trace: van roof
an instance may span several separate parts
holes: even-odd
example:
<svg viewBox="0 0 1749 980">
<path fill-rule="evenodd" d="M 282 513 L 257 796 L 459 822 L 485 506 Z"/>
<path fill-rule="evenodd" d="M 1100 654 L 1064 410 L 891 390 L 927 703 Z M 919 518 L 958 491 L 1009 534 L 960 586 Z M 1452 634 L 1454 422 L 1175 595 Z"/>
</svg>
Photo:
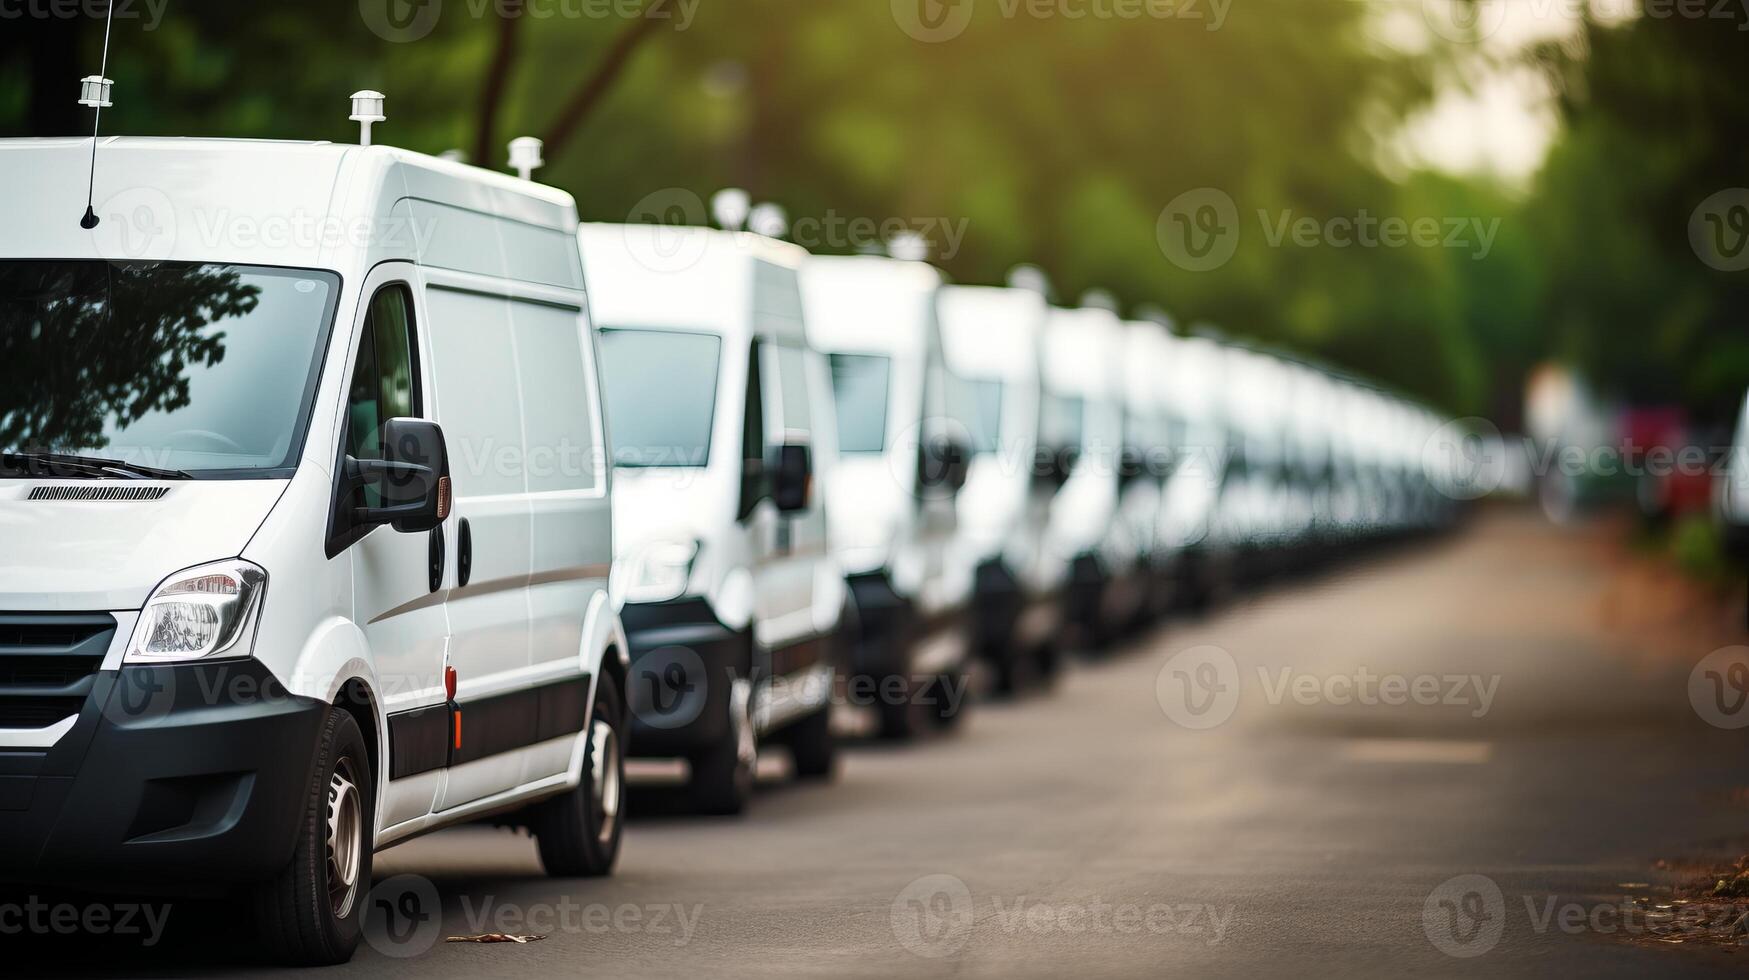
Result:
<svg viewBox="0 0 1749 980">
<path fill-rule="evenodd" d="M 971 378 L 997 378 L 1013 381 L 1036 379 L 1038 368 L 1038 346 L 1047 308 L 1043 296 L 1030 290 L 996 286 L 951 285 L 940 288 L 937 303 L 945 359 L 955 373 Z"/>
<path fill-rule="evenodd" d="M 808 254 L 798 246 L 747 232 L 675 225 L 584 223 L 577 231 L 588 283 L 592 319 L 600 326 L 654 328 L 716 333 L 733 339 L 750 338 L 755 334 L 800 343 L 806 340 L 796 274 Z"/>
<path fill-rule="evenodd" d="M 866 256 L 811 256 L 801 271 L 802 295 L 807 314 L 809 339 L 822 350 L 917 354 L 926 350 L 935 318 L 935 295 L 942 282 L 941 273 L 925 262 Z"/>
<path fill-rule="evenodd" d="M 1041 372 L 1049 388 L 1094 399 L 1120 400 L 1122 396 L 1123 327 L 1116 315 L 1108 310 L 1096 307 L 1069 308 L 1049 308 L 1041 351 Z"/>
<path fill-rule="evenodd" d="M 204 261 L 358 270 L 390 258 L 416 260 L 432 249 L 456 251 L 463 240 L 484 253 L 495 249 L 479 241 L 479 225 L 469 228 L 468 212 L 527 226 L 536 235 L 496 243 L 503 251 L 546 244 L 539 232 L 558 231 L 568 240 L 576 225 L 575 201 L 563 191 L 506 175 L 390 146 L 234 139 L 105 137 L 98 141 L 92 198 L 101 222 L 91 231 L 80 227 L 92 150 L 90 138 L 0 139 L 0 208 L 10 219 L 0 225 L 0 256 L 27 257 Z M 421 217 L 412 207 L 413 200 L 436 205 Z M 498 255 L 497 267 L 510 265 L 513 259 Z"/>
</svg>

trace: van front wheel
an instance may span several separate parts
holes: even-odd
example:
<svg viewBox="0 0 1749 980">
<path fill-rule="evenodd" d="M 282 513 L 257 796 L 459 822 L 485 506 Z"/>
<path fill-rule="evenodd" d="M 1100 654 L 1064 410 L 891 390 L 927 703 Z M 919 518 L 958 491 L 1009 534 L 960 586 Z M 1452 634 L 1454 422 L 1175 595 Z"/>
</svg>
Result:
<svg viewBox="0 0 1749 980">
<path fill-rule="evenodd" d="M 728 707 L 729 715 L 726 734 L 690 757 L 689 793 L 697 811 L 713 815 L 734 815 L 742 812 L 752 796 L 757 766 L 757 739 L 751 716 L 751 683 L 744 679 L 732 681 Z"/>
<path fill-rule="evenodd" d="M 325 718 L 292 860 L 275 878 L 260 885 L 255 897 L 256 924 L 263 943 L 274 957 L 289 964 L 314 966 L 344 963 L 350 959 L 360 940 L 364 894 L 370 886 L 374 829 L 374 780 L 365 743 L 356 721 L 346 712 L 332 707 Z"/>
<path fill-rule="evenodd" d="M 538 805 L 531 821 L 544 868 L 549 875 L 560 877 L 593 877 L 611 874 L 620 846 L 624 793 L 625 718 L 619 691 L 611 680 L 605 676 L 599 681 L 591 713 L 580 782 L 576 788 Z"/>
</svg>

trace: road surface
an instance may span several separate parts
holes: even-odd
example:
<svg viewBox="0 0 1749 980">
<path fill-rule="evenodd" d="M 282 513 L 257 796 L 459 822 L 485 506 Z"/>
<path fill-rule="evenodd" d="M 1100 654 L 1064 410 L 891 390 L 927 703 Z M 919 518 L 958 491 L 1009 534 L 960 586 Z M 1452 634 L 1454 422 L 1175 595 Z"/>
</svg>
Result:
<svg viewBox="0 0 1749 980">
<path fill-rule="evenodd" d="M 532 843 L 504 831 L 470 827 L 434 835 L 378 855 L 379 896 L 399 897 L 405 884 L 440 896 L 442 921 L 372 930 L 372 944 L 327 976 L 820 977 L 1256 977 L 1289 968 L 1298 976 L 1725 976 L 1749 964 L 1749 947 L 1658 943 L 1634 934 L 1623 901 L 1681 877 L 1658 863 L 1728 859 L 1749 850 L 1744 735 L 1704 723 L 1687 695 L 1690 672 L 1709 649 L 1658 649 L 1693 637 L 1641 638 L 1610 624 L 1611 571 L 1597 532 L 1555 531 L 1528 514 L 1491 510 L 1464 531 L 1332 575 L 1275 589 L 1200 620 L 1167 625 L 1106 659 L 1075 665 L 1050 696 L 979 707 L 961 731 L 911 748 L 864 747 L 849 755 L 837 784 L 798 786 L 774 779 L 742 820 L 682 815 L 662 787 L 641 789 L 615 878 L 556 881 L 541 876 Z M 156 945 L 115 937 L 3 936 L 0 942 L 38 971 L 177 976 L 263 970 L 235 909 L 179 903 Z M 547 934 L 528 946 L 445 943 L 441 937 L 497 931 Z"/>
</svg>

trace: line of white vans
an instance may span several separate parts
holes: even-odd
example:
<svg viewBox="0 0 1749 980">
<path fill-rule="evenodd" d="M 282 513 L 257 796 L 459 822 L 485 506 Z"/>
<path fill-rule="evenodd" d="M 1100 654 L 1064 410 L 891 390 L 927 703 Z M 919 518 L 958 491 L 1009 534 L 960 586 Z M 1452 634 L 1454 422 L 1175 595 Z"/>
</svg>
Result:
<svg viewBox="0 0 1749 980">
<path fill-rule="evenodd" d="M 341 962 L 357 946 L 374 850 L 456 822 L 489 820 L 530 831 L 552 875 L 605 875 L 620 849 L 626 756 L 683 759 L 697 807 L 724 814 L 746 806 L 761 746 L 785 745 L 801 778 L 831 775 L 834 706 L 861 706 L 892 739 L 957 722 L 974 673 L 1009 691 L 1055 673 L 1066 649 L 1104 645 L 1176 604 L 1192 604 L 1364 540 L 1437 526 L 1453 516 L 1443 470 L 1421 458 L 1436 419 L 1406 404 L 1301 365 L 1092 307 L 1053 308 L 1037 289 L 950 285 L 926 262 L 880 256 L 824 257 L 743 230 L 581 224 L 570 196 L 535 183 L 388 147 L 186 139 L 102 139 L 95 228 L 79 223 L 89 140 L 0 141 L 0 540 L 0 880 L 249 896 L 267 945 L 293 963 Z"/>
</svg>

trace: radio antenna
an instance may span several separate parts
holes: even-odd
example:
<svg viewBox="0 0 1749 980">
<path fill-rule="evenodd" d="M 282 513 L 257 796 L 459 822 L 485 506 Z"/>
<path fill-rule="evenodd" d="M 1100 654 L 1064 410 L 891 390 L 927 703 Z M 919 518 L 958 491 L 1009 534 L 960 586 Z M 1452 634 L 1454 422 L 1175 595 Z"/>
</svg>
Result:
<svg viewBox="0 0 1749 980">
<path fill-rule="evenodd" d="M 101 222 L 93 207 L 94 197 L 95 163 L 100 122 L 101 109 L 112 105 L 111 94 L 113 82 L 107 77 L 107 62 L 113 18 L 114 0 L 108 0 L 106 7 L 106 18 L 101 67 L 98 75 L 85 77 L 81 81 L 81 96 L 78 103 L 94 110 L 93 132 L 89 167 L 87 208 L 80 222 L 80 226 L 87 230 L 95 228 Z"/>
</svg>

